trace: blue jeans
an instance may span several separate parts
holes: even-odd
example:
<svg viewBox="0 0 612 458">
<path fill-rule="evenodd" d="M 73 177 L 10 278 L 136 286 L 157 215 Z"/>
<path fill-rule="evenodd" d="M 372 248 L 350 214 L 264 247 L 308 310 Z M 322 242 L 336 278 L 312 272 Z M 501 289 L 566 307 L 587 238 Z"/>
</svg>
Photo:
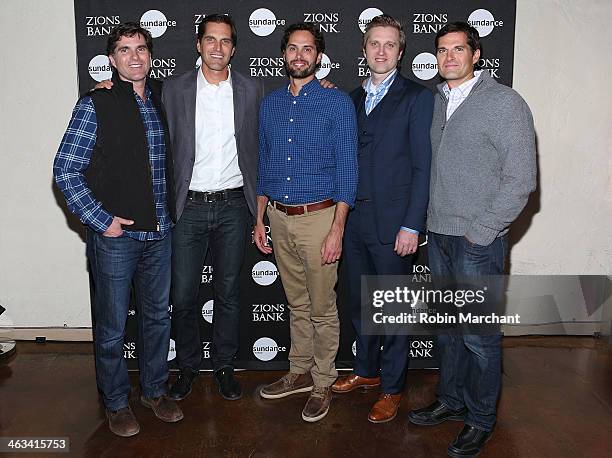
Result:
<svg viewBox="0 0 612 458">
<path fill-rule="evenodd" d="M 249 216 L 247 204 L 242 192 L 232 191 L 234 193 L 228 199 L 211 202 L 206 202 L 188 199 L 183 212 L 173 232 L 172 277 L 172 325 L 178 364 L 181 369 L 199 370 L 202 357 L 202 343 L 199 330 L 202 313 L 198 297 L 203 267 L 207 253 L 210 249 L 212 259 L 213 313 L 213 335 L 211 349 L 211 355 L 214 370 L 231 367 L 239 346 L 239 325 L 240 313 L 239 290 L 240 271 L 243 264 Z"/>
<path fill-rule="evenodd" d="M 137 309 L 138 332 L 137 347 L 141 390 L 145 397 L 153 398 L 165 394 L 168 375 L 167 357 L 169 348 L 170 330 L 169 302 L 171 239 L 170 234 L 161 240 L 140 241 L 126 237 L 110 238 L 88 229 L 87 234 L 87 252 L 93 288 L 93 326 L 97 383 L 106 407 L 111 410 L 118 410 L 129 405 L 130 384 L 124 354 L 124 339 L 132 286 L 135 294 Z"/>
<path fill-rule="evenodd" d="M 501 388 L 501 335 L 440 335 L 438 341 L 440 364 L 440 379 L 437 392 L 439 401 L 455 411 L 467 407 L 465 423 L 483 430 L 491 431 L 496 421 L 496 406 Z M 443 235 L 429 232 L 428 237 L 428 257 L 432 276 L 451 278 L 457 276 L 503 275 L 507 253 L 507 236 L 498 237 L 490 246 L 482 246 L 473 244 L 464 237 Z"/>
</svg>

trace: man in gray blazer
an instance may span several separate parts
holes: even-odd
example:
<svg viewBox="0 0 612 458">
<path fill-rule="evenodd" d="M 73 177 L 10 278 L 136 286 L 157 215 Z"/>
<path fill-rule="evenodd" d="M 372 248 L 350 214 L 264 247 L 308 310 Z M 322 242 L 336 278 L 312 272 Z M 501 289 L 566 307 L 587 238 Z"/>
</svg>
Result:
<svg viewBox="0 0 612 458">
<path fill-rule="evenodd" d="M 227 15 L 213 14 L 205 17 L 199 26 L 197 46 L 202 62 L 200 68 L 164 82 L 163 97 L 174 154 L 174 174 L 177 223 L 172 234 L 172 320 L 180 375 L 168 394 L 177 401 L 189 395 L 193 381 L 199 370 L 202 356 L 202 345 L 199 333 L 199 311 L 198 295 L 205 256 L 210 251 L 212 257 L 214 316 L 211 354 L 215 378 L 222 396 L 230 401 L 242 397 L 240 386 L 233 376 L 233 360 L 239 346 L 239 275 L 244 258 L 246 238 L 256 209 L 255 191 L 258 159 L 258 111 L 263 92 L 263 82 L 243 76 L 228 66 L 235 51 L 236 29 L 233 20 Z"/>
</svg>

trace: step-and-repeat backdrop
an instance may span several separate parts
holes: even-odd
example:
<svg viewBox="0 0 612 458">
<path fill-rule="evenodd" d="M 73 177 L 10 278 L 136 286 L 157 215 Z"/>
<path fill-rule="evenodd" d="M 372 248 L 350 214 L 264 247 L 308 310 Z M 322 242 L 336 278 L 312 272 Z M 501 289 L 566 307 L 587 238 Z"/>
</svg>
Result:
<svg viewBox="0 0 612 458">
<path fill-rule="evenodd" d="M 126 21 L 138 21 L 151 32 L 154 42 L 151 77 L 162 79 L 190 70 L 199 64 L 195 43 L 198 24 L 206 14 L 227 13 L 235 19 L 239 39 L 231 67 L 254 78 L 262 78 L 268 91 L 286 83 L 280 49 L 283 29 L 292 22 L 314 22 L 326 36 L 326 48 L 317 77 L 328 79 L 347 92 L 358 86 L 369 74 L 361 49 L 363 28 L 375 16 L 383 13 L 392 15 L 404 25 L 406 44 L 401 70 L 403 75 L 432 89 L 439 83 L 434 48 L 434 35 L 445 23 L 460 20 L 467 21 L 478 29 L 483 43 L 482 57 L 478 64 L 501 83 L 512 85 L 516 2 L 512 0 L 412 0 L 408 2 L 402 0 L 338 2 L 334 5 L 324 0 L 293 2 L 265 0 L 224 1 L 186 0 L 179 2 L 168 0 L 135 0 L 128 2 L 117 0 L 75 0 L 75 15 L 79 86 L 82 94 L 111 75 L 110 63 L 104 53 L 107 36 L 113 27 Z M 290 346 L 288 307 L 274 257 L 263 257 L 252 244 L 247 249 L 241 277 L 241 344 L 235 367 L 254 369 L 283 369 L 288 367 L 287 357 Z M 355 349 L 354 336 L 346 297 L 348 288 L 360 288 L 345 281 L 341 263 L 338 287 L 338 303 L 341 325 L 341 340 L 337 363 L 339 368 L 351 367 Z M 212 298 L 212 267 L 207 259 L 203 270 L 200 294 L 202 347 L 204 358 L 203 369 L 210 368 L 210 354 L 214 304 Z M 436 367 L 435 339 L 431 338 L 415 338 L 412 342 L 410 368 Z M 136 309 L 131 309 L 124 352 L 130 368 L 136 368 Z M 414 275 L 428 275 L 424 238 L 414 268 Z M 174 340 L 171 340 L 168 358 L 175 368 Z"/>
</svg>

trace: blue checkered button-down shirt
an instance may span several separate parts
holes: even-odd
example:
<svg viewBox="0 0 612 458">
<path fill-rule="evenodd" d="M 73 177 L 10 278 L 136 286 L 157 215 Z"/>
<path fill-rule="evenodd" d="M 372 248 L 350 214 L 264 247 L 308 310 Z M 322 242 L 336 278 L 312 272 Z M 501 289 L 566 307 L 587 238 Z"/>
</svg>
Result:
<svg viewBox="0 0 612 458">
<path fill-rule="evenodd" d="M 65 196 L 69 209 L 78 216 L 81 222 L 102 234 L 110 225 L 114 216 L 124 217 L 124 215 L 110 215 L 93 195 L 87 184 L 84 174 L 90 163 L 93 150 L 96 143 L 97 121 L 95 110 L 91 97 L 84 97 L 76 105 L 54 161 L 53 172 L 58 186 Z M 151 100 L 151 91 L 146 87 L 146 101 L 143 101 L 134 91 L 134 96 L 139 108 L 147 137 L 153 184 L 154 198 L 159 227 L 159 232 L 148 232 L 124 231 L 124 235 L 141 241 L 161 239 L 165 237 L 170 228 L 171 224 L 166 202 L 166 192 L 165 163 L 166 159 L 164 131 L 161 120 Z"/>
<path fill-rule="evenodd" d="M 356 156 L 357 144 L 357 131 L 354 105 L 348 95 L 336 89 L 324 89 L 316 79 L 302 87 L 298 96 L 293 96 L 288 88 L 281 88 L 268 95 L 261 104 L 259 137 L 260 147 L 257 194 L 285 204 L 294 205 L 321 201 L 331 198 L 336 202 L 346 202 L 350 207 L 354 205 L 356 191 L 358 168 Z"/>
</svg>

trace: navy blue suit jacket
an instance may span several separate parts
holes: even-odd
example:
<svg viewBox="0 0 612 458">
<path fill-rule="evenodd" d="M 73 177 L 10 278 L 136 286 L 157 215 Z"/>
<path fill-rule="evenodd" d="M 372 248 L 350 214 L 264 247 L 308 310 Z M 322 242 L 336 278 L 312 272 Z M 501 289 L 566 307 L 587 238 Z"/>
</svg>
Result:
<svg viewBox="0 0 612 458">
<path fill-rule="evenodd" d="M 365 170 L 359 170 L 359 174 L 371 172 L 372 198 L 376 216 L 375 221 L 378 237 L 382 244 L 394 243 L 398 230 L 403 226 L 424 232 L 429 193 L 431 154 L 430 131 L 434 100 L 432 92 L 427 88 L 405 78 L 398 73 L 387 93 L 375 109 L 380 111 L 374 133 L 372 151 L 374 166 Z M 350 93 L 358 112 L 364 110 L 366 92 L 360 87 Z"/>
</svg>

